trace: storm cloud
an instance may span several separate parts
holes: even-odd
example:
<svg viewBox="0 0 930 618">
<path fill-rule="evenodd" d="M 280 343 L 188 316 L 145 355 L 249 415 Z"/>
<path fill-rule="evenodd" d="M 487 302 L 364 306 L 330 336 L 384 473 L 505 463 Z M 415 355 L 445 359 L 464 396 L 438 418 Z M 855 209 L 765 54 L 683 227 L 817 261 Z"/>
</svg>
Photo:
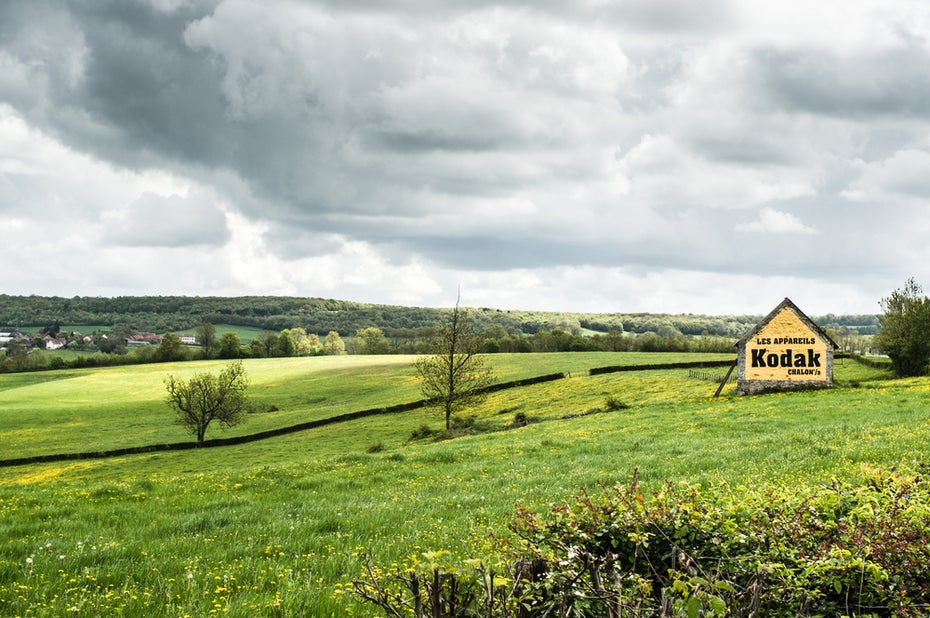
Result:
<svg viewBox="0 0 930 618">
<path fill-rule="evenodd" d="M 6 293 L 75 295 L 131 293 L 292 294 L 388 303 L 449 305 L 460 287 L 465 304 L 548 310 L 764 313 L 788 295 L 809 313 L 878 312 L 877 300 L 912 276 L 930 285 L 930 130 L 930 10 L 919 2 L 685 2 L 681 0 L 548 2 L 369 2 L 220 0 L 38 1 L 0 5 L 0 208 L 9 240 L 1 246 Z M 78 277 L 67 268 L 78 260 L 85 265 Z"/>
</svg>

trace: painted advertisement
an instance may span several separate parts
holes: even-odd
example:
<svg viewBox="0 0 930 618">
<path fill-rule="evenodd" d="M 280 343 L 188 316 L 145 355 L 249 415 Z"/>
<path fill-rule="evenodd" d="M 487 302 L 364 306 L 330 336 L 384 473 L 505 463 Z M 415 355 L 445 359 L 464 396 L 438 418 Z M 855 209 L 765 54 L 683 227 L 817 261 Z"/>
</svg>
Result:
<svg viewBox="0 0 930 618">
<path fill-rule="evenodd" d="M 827 350 L 828 342 L 820 337 L 813 331 L 793 312 L 789 308 L 785 307 L 771 319 L 768 323 L 746 342 L 745 351 L 745 379 L 749 380 L 810 381 L 827 381 L 829 378 L 827 366 Z"/>
</svg>

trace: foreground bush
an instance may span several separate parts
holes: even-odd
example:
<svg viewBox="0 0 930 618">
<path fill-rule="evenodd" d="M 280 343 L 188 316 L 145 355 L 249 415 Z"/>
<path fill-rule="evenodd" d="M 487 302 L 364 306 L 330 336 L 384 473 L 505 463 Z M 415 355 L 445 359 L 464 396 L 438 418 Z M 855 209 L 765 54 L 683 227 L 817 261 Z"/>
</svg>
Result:
<svg viewBox="0 0 930 618">
<path fill-rule="evenodd" d="M 595 496 L 584 493 L 542 516 L 520 508 L 510 525 L 510 535 L 499 541 L 500 561 L 496 570 L 467 559 L 455 565 L 435 559 L 439 554 L 424 554 L 425 560 L 384 569 L 366 563 L 365 575 L 352 583 L 351 592 L 392 616 L 517 616 L 521 617 L 722 616 L 916 616 L 930 612 L 930 488 L 921 474 L 896 474 L 865 468 L 863 481 L 855 484 L 832 481 L 824 486 L 702 491 L 697 487 L 668 485 L 647 493 L 635 482 L 600 490 Z"/>
</svg>

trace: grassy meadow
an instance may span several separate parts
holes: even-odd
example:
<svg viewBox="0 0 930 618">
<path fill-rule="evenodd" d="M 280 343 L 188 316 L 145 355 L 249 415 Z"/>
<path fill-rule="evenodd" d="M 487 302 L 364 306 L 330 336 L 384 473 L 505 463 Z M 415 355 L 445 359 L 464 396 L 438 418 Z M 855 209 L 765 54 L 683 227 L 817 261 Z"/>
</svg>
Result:
<svg viewBox="0 0 930 618">
<path fill-rule="evenodd" d="M 488 432 L 437 442 L 409 438 L 423 424 L 441 428 L 440 415 L 423 410 L 365 418 L 240 446 L 0 468 L 0 616 L 109 615 L 136 616 L 355 616 L 375 614 L 340 591 L 360 570 L 360 556 L 367 551 L 378 564 L 418 562 L 446 550 L 448 560 L 491 556 L 491 532 L 506 534 L 506 524 L 518 503 L 542 511 L 581 489 L 626 481 L 636 469 L 642 482 L 657 485 L 665 480 L 731 488 L 769 483 L 789 486 L 859 475 L 863 466 L 889 467 L 922 463 L 930 435 L 930 380 L 892 380 L 885 370 L 837 360 L 835 390 L 736 397 L 732 382 L 719 399 L 711 399 L 716 383 L 688 378 L 688 369 L 588 375 L 587 368 L 722 358 L 718 356 L 584 353 L 490 356 L 500 381 L 560 372 L 571 373 L 568 379 L 493 393 L 473 414 Z M 165 375 L 219 370 L 225 363 L 211 361 L 0 376 L 0 458 L 105 449 L 187 439 L 163 401 Z M 208 437 L 253 432 L 347 412 L 416 400 L 420 396 L 410 356 L 342 357 L 247 360 L 253 396 L 263 410 L 232 432 L 208 431 Z M 520 412 L 534 422 L 521 428 L 508 428 Z M 628 407 L 607 412 L 608 396 Z"/>
</svg>

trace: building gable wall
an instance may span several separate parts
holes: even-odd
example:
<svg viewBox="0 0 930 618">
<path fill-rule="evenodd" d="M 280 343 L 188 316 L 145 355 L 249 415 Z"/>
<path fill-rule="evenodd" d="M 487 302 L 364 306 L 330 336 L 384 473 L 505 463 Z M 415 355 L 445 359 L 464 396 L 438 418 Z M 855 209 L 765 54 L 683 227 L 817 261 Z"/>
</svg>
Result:
<svg viewBox="0 0 930 618">
<path fill-rule="evenodd" d="M 804 388 L 825 388 L 833 386 L 833 362 L 836 343 L 787 298 L 738 342 L 738 378 L 737 393 L 750 394 L 773 390 L 792 390 Z"/>
</svg>

